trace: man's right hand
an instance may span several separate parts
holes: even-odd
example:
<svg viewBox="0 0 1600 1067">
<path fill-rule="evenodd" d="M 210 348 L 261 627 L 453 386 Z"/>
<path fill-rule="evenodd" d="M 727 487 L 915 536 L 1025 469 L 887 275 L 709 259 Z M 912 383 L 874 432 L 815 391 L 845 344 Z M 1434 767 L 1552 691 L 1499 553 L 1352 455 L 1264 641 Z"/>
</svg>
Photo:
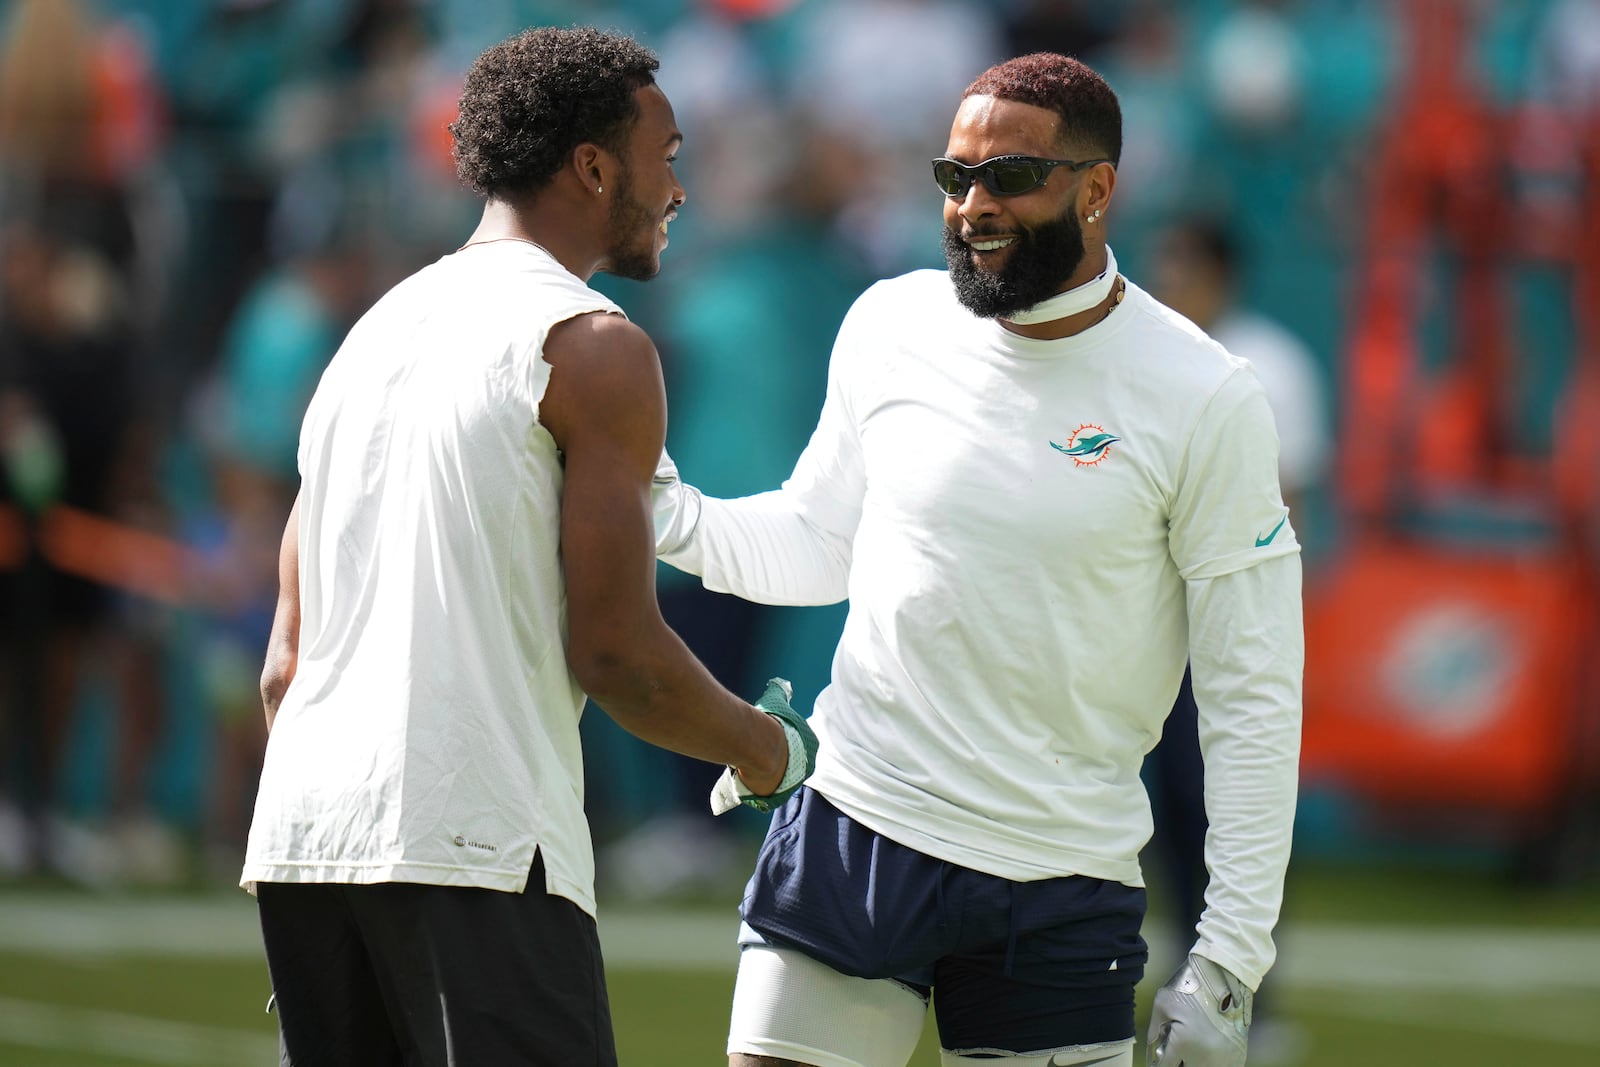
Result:
<svg viewBox="0 0 1600 1067">
<path fill-rule="evenodd" d="M 814 771 L 818 744 L 817 738 L 807 722 L 791 705 L 792 687 L 786 679 L 774 678 L 769 681 L 763 694 L 755 703 L 754 707 L 778 720 L 788 745 L 788 759 L 785 771 L 776 789 L 771 794 L 757 795 L 746 785 L 733 767 L 727 767 L 713 789 L 710 800 L 713 813 L 720 815 L 742 804 L 760 812 L 770 812 L 783 804 Z"/>
</svg>

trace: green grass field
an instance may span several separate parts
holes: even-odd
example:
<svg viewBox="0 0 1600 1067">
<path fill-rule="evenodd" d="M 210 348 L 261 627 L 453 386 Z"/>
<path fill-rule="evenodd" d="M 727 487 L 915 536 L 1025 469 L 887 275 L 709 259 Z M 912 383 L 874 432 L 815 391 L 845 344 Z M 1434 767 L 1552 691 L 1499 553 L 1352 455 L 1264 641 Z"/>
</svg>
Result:
<svg viewBox="0 0 1600 1067">
<path fill-rule="evenodd" d="M 1509 888 L 1493 878 L 1448 871 L 1402 873 L 1329 869 L 1300 872 L 1294 880 L 1274 1001 L 1277 1018 L 1292 1021 L 1303 1045 L 1302 1067 L 1489 1067 L 1600 1063 L 1600 889 L 1534 892 Z M 35 891 L 0 893 L 0 1064 L 33 1067 L 117 1067 L 136 1064 L 247 1066 L 275 1063 L 273 1019 L 263 1011 L 269 987 L 255 944 L 251 906 L 244 895 L 112 898 Z M 621 1063 L 666 1067 L 719 1064 L 731 984 L 731 911 L 700 907 L 684 911 L 602 913 Z M 937 1067 L 931 1024 L 913 1064 Z M 1145 1007 L 1157 975 L 1140 992 Z"/>
</svg>

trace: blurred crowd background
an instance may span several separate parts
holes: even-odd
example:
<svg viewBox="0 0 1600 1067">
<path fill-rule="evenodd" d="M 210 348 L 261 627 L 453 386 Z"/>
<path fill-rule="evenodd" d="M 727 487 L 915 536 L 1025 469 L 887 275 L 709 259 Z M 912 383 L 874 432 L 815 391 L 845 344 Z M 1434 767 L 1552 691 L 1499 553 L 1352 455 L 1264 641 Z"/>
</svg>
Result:
<svg viewBox="0 0 1600 1067">
<path fill-rule="evenodd" d="M 386 287 L 465 241 L 480 206 L 454 182 L 447 130 L 464 69 L 483 48 L 529 25 L 585 23 L 628 31 L 656 50 L 685 141 L 678 170 L 689 193 L 660 276 L 648 284 L 598 280 L 658 341 L 669 383 L 669 448 L 691 482 L 724 497 L 772 488 L 787 474 L 816 419 L 833 332 L 853 298 L 874 279 L 941 263 L 940 204 L 926 161 L 942 153 L 959 92 L 992 61 L 1036 50 L 1072 52 L 1103 72 L 1121 97 L 1127 135 L 1109 231 L 1123 271 L 1257 364 L 1279 420 L 1283 480 L 1306 551 L 1308 645 L 1303 854 L 1429 856 L 1558 881 L 1595 872 L 1600 681 L 1591 676 L 1600 606 L 1592 578 L 1600 462 L 1600 0 L 990 0 L 0 0 L 0 835 L 0 879 L 65 879 L 91 886 L 235 880 L 264 740 L 256 683 L 276 589 L 276 546 L 296 487 L 295 448 L 303 406 L 350 323 Z M 590 802 L 605 892 L 643 899 L 730 881 L 756 822 L 712 824 L 703 805 L 716 770 L 651 751 L 590 713 Z M 663 611 L 726 684 L 752 695 L 775 673 L 792 678 L 803 707 L 823 685 L 844 609 L 757 609 L 662 570 Z"/>
</svg>

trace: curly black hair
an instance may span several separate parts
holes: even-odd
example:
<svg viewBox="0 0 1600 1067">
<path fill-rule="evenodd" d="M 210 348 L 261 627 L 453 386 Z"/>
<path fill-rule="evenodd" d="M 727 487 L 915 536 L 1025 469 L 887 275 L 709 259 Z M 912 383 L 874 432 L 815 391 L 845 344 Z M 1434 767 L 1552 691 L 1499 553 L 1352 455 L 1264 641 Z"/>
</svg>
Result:
<svg viewBox="0 0 1600 1067">
<path fill-rule="evenodd" d="M 617 151 L 638 113 L 634 92 L 652 83 L 660 62 L 653 52 L 624 36 L 588 28 L 562 29 L 544 27 L 527 30 L 482 52 L 466 75 L 457 120 L 450 124 L 458 176 L 463 183 L 485 197 L 496 198 L 536 191 L 548 183 L 576 146 L 587 141 Z"/>
<path fill-rule="evenodd" d="M 967 88 L 962 97 L 982 95 L 1023 103 L 1054 111 L 1061 117 L 1064 141 L 1087 149 L 1118 164 L 1122 147 L 1122 116 L 1116 94 L 1099 74 L 1078 59 L 1058 54 L 1041 52 L 1012 59 L 988 69 Z"/>
</svg>

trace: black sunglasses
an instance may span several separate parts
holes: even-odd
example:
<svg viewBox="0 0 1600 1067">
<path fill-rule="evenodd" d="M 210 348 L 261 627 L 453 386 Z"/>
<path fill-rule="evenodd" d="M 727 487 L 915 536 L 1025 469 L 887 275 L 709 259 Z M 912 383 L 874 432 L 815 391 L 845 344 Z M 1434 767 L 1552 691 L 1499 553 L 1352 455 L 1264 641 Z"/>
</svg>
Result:
<svg viewBox="0 0 1600 1067">
<path fill-rule="evenodd" d="M 1104 158 L 1081 161 L 1061 160 L 1019 155 L 1002 155 L 970 166 L 948 158 L 937 158 L 932 161 L 935 182 L 946 196 L 959 199 L 965 197 L 974 179 L 978 179 L 990 193 L 999 196 L 1015 196 L 1042 186 L 1052 169 L 1063 166 L 1075 170 L 1113 161 Z"/>
</svg>

